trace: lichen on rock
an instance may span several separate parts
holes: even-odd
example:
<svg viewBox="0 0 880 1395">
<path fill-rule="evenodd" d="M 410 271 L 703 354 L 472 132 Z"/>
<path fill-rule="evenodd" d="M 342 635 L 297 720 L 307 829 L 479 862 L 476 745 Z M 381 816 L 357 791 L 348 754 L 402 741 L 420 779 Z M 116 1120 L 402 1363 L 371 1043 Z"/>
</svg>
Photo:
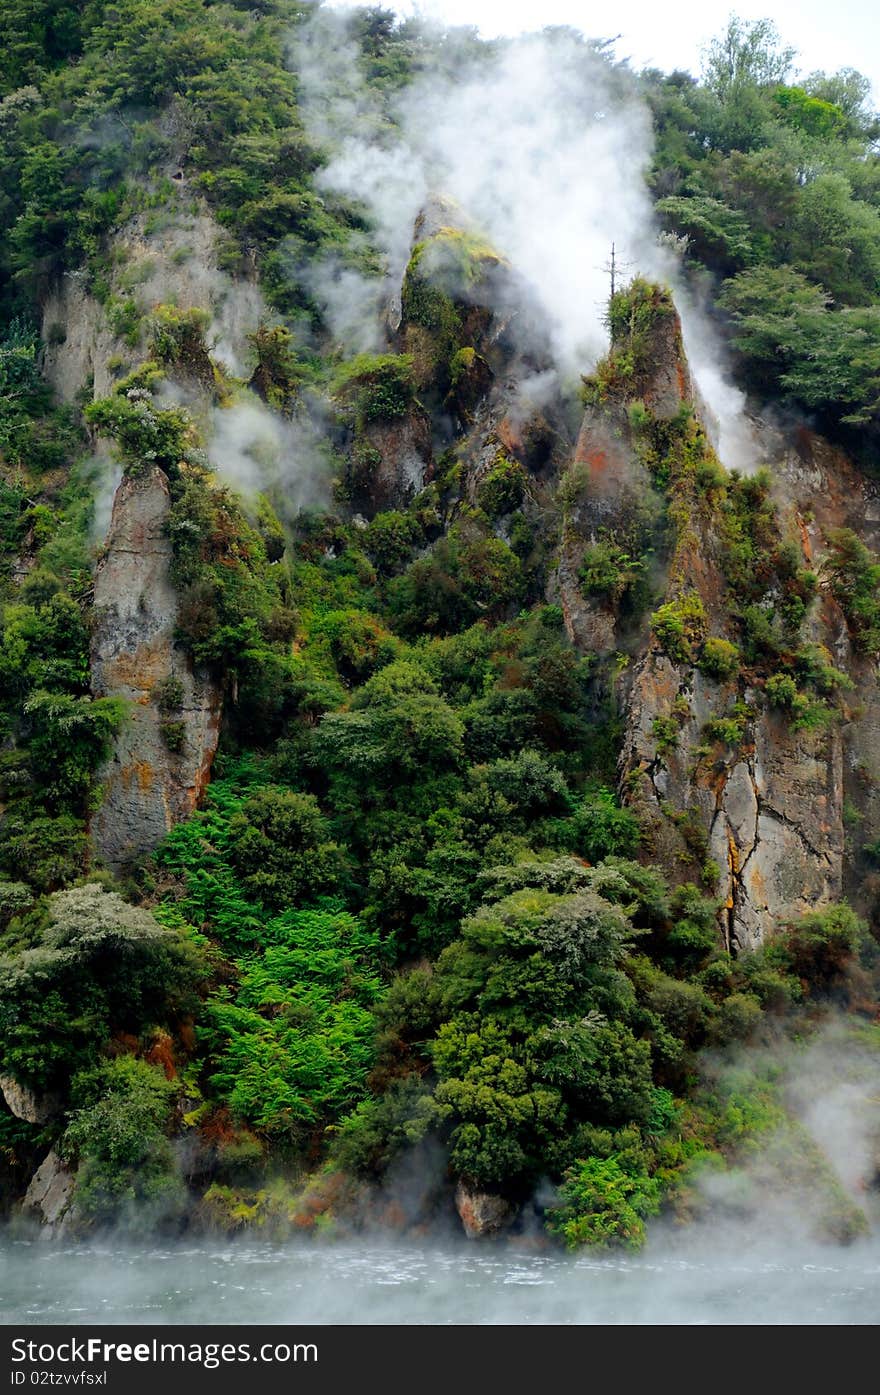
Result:
<svg viewBox="0 0 880 1395">
<path fill-rule="evenodd" d="M 205 670 L 197 671 L 176 638 L 180 599 L 171 579 L 172 543 L 164 528 L 172 505 L 167 478 L 156 466 L 123 480 L 117 492 L 106 545 L 95 576 L 95 620 L 92 638 L 92 682 L 95 695 L 123 697 L 129 704 L 129 714 L 116 741 L 112 755 L 100 774 L 101 802 L 90 823 L 96 856 L 115 870 L 154 849 L 173 825 L 192 812 L 205 788 L 219 735 L 222 698 L 216 682 Z M 180 688 L 173 716 L 182 729 L 174 750 L 162 734 L 168 719 L 162 700 L 170 679 Z"/>
</svg>

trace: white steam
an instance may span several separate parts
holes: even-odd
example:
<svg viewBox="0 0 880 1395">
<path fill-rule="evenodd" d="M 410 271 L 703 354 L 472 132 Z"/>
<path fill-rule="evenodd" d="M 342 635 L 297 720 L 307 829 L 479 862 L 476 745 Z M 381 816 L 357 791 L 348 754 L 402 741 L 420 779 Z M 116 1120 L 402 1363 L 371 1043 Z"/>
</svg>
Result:
<svg viewBox="0 0 880 1395">
<path fill-rule="evenodd" d="M 721 1060 L 704 1057 L 703 1068 L 710 1080 L 724 1083 L 774 1079 L 785 1120 L 773 1131 L 757 1135 L 736 1166 L 726 1171 L 706 1170 L 699 1179 L 699 1189 L 709 1207 L 698 1226 L 709 1231 L 723 1247 L 735 1240 L 741 1247 L 781 1257 L 788 1245 L 832 1244 L 855 1238 L 854 1221 L 877 1241 L 880 1212 L 880 1060 L 876 1044 L 860 1037 L 857 1021 L 842 1015 L 830 1017 L 806 1043 L 783 1039 L 745 1048 Z M 663 1247 L 663 1226 L 656 1232 L 655 1243 Z"/>
<path fill-rule="evenodd" d="M 375 352 L 384 347 L 383 314 L 388 298 L 387 284 L 378 279 L 370 279 L 353 267 L 347 266 L 337 254 L 331 253 L 304 263 L 298 278 L 320 306 L 337 342 L 344 346 L 346 355 Z"/>
<path fill-rule="evenodd" d="M 116 492 L 122 477 L 122 465 L 108 453 L 100 452 L 95 454 L 85 467 L 86 474 L 93 492 L 92 514 L 90 528 L 90 542 L 94 545 L 101 545 L 107 537 L 112 515 L 113 504 Z"/>
<path fill-rule="evenodd" d="M 704 405 L 708 410 L 706 423 L 720 458 L 726 467 L 751 475 L 763 462 L 760 442 L 747 412 L 746 395 L 732 381 L 727 370 L 724 350 L 710 321 L 679 278 L 672 277 L 671 281 L 682 328 L 682 337 L 691 372 Z"/>
<path fill-rule="evenodd" d="M 220 478 L 247 497 L 266 492 L 285 518 L 292 519 L 302 509 L 327 506 L 330 495 L 330 473 L 327 459 L 321 452 L 319 425 L 307 417 L 292 419 L 284 418 L 273 412 L 256 396 L 248 394 L 227 407 L 216 407 L 211 410 L 207 430 L 209 464 Z"/>
<path fill-rule="evenodd" d="M 394 301 L 408 257 L 415 218 L 431 193 L 452 197 L 524 279 L 547 324 L 553 356 L 564 384 L 591 370 L 607 348 L 608 261 L 613 243 L 628 272 L 671 283 L 680 312 L 693 376 L 710 415 L 718 449 L 725 464 L 749 471 L 759 462 L 744 413 L 745 397 L 730 383 L 714 328 L 683 287 L 677 257 L 659 236 L 644 178 L 652 148 L 651 119 L 626 69 L 609 65 L 571 31 L 546 31 L 503 42 L 477 59 L 462 59 L 453 72 L 423 73 L 383 112 L 379 99 L 365 84 L 344 13 L 318 10 L 297 31 L 291 51 L 300 79 L 304 116 L 313 134 L 335 153 L 317 178 L 324 191 L 354 199 L 367 209 L 388 274 L 378 308 L 394 324 Z M 317 271 L 310 284 L 338 341 L 355 349 L 381 343 L 381 314 L 376 318 L 377 284 L 354 273 L 346 280 Z"/>
</svg>

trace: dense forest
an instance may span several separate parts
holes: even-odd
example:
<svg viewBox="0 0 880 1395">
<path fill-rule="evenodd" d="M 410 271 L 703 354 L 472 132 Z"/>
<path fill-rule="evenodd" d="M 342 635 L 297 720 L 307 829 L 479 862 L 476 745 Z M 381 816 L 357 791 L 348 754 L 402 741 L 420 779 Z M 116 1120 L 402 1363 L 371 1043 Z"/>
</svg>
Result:
<svg viewBox="0 0 880 1395">
<path fill-rule="evenodd" d="M 641 1243 L 650 1216 L 698 1212 L 704 1173 L 735 1168 L 764 1139 L 784 1139 L 788 1186 L 819 1188 L 818 1225 L 842 1239 L 868 1224 L 786 1104 L 771 1043 L 803 1041 L 833 1010 L 860 1051 L 879 1048 L 880 760 L 880 570 L 876 470 L 880 423 L 880 122 L 859 72 L 802 74 L 770 22 L 733 20 L 706 52 L 702 73 L 633 71 L 608 41 L 546 30 L 548 60 L 645 122 L 651 156 L 632 176 L 672 282 L 658 285 L 656 265 L 623 265 L 602 312 L 607 352 L 572 376 L 556 362 L 552 324 L 510 252 L 438 186 L 410 227 L 398 285 L 373 205 L 328 176 L 349 138 L 385 153 L 400 142 L 406 94 L 425 81 L 487 83 L 510 44 L 366 9 L 331 16 L 304 0 L 6 0 L 0 115 L 0 1157 L 5 1210 L 27 1207 L 70 1234 L 113 1223 L 139 1229 L 406 1227 L 458 1212 L 469 1234 L 535 1223 L 569 1246 Z M 776 434 L 753 468 L 728 468 L 678 322 L 679 290 L 747 397 L 751 429 Z M 316 98 L 315 66 L 341 50 L 348 56 Z"/>
</svg>

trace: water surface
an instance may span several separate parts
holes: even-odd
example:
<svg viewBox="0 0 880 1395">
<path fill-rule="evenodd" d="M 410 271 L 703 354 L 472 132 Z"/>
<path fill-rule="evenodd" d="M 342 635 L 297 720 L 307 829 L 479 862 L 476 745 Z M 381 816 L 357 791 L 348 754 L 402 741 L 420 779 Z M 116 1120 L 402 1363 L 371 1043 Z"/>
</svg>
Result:
<svg viewBox="0 0 880 1395">
<path fill-rule="evenodd" d="M 414 1323 L 737 1324 L 798 1323 L 865 1324 L 880 1321 L 880 1239 L 876 1236 L 847 1248 L 719 1246 L 704 1232 L 679 1241 L 664 1237 L 638 1256 L 573 1257 L 519 1241 L 482 1245 L 423 1245 L 370 1241 L 275 1244 L 251 1241 L 131 1245 L 114 1241 L 71 1244 L 7 1236 L 0 1240 L 0 1302 L 4 1322 L 47 1323 Z"/>
</svg>

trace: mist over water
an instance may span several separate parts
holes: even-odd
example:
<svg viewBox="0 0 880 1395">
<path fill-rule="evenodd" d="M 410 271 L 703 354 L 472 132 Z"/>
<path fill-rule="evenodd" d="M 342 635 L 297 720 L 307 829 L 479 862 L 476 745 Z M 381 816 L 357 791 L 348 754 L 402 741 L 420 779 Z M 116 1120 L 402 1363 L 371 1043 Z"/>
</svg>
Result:
<svg viewBox="0 0 880 1395">
<path fill-rule="evenodd" d="M 647 1243 L 641 1252 L 566 1253 L 545 1236 L 534 1215 L 525 1217 L 523 1231 L 496 1240 L 464 1241 L 452 1209 L 435 1215 L 430 1231 L 418 1197 L 445 1166 L 443 1151 L 407 1153 L 386 1183 L 383 1201 L 396 1200 L 413 1227 L 404 1238 L 373 1225 L 362 1232 L 271 1242 L 249 1233 L 229 1239 L 188 1233 L 178 1241 L 126 1239 L 121 1232 L 78 1242 L 14 1224 L 0 1231 L 0 1310 L 6 1323 L 291 1323 L 770 1324 L 781 1323 L 874 1324 L 880 1321 L 880 1056 L 845 1015 L 833 1015 L 809 1040 L 768 1042 L 702 1061 L 707 1078 L 777 1071 L 790 1125 L 755 1139 L 735 1166 L 709 1166 L 697 1175 L 685 1222 L 663 1217 L 648 1222 Z M 844 1214 L 847 1204 L 859 1209 L 866 1230 L 846 1245 L 829 1219 Z M 803 1168 L 813 1145 L 830 1171 Z"/>
<path fill-rule="evenodd" d="M 844 1248 L 794 1243 L 783 1250 L 755 1234 L 698 1228 L 675 1234 L 662 1230 L 639 1256 L 575 1257 L 521 1242 L 426 1245 L 379 1242 L 272 1244 L 207 1242 L 138 1248 L 99 1243 L 61 1247 L 38 1240 L 0 1241 L 0 1291 L 5 1322 L 48 1323 L 251 1324 L 257 1323 L 530 1324 L 872 1324 L 880 1320 L 880 1237 Z"/>
</svg>

